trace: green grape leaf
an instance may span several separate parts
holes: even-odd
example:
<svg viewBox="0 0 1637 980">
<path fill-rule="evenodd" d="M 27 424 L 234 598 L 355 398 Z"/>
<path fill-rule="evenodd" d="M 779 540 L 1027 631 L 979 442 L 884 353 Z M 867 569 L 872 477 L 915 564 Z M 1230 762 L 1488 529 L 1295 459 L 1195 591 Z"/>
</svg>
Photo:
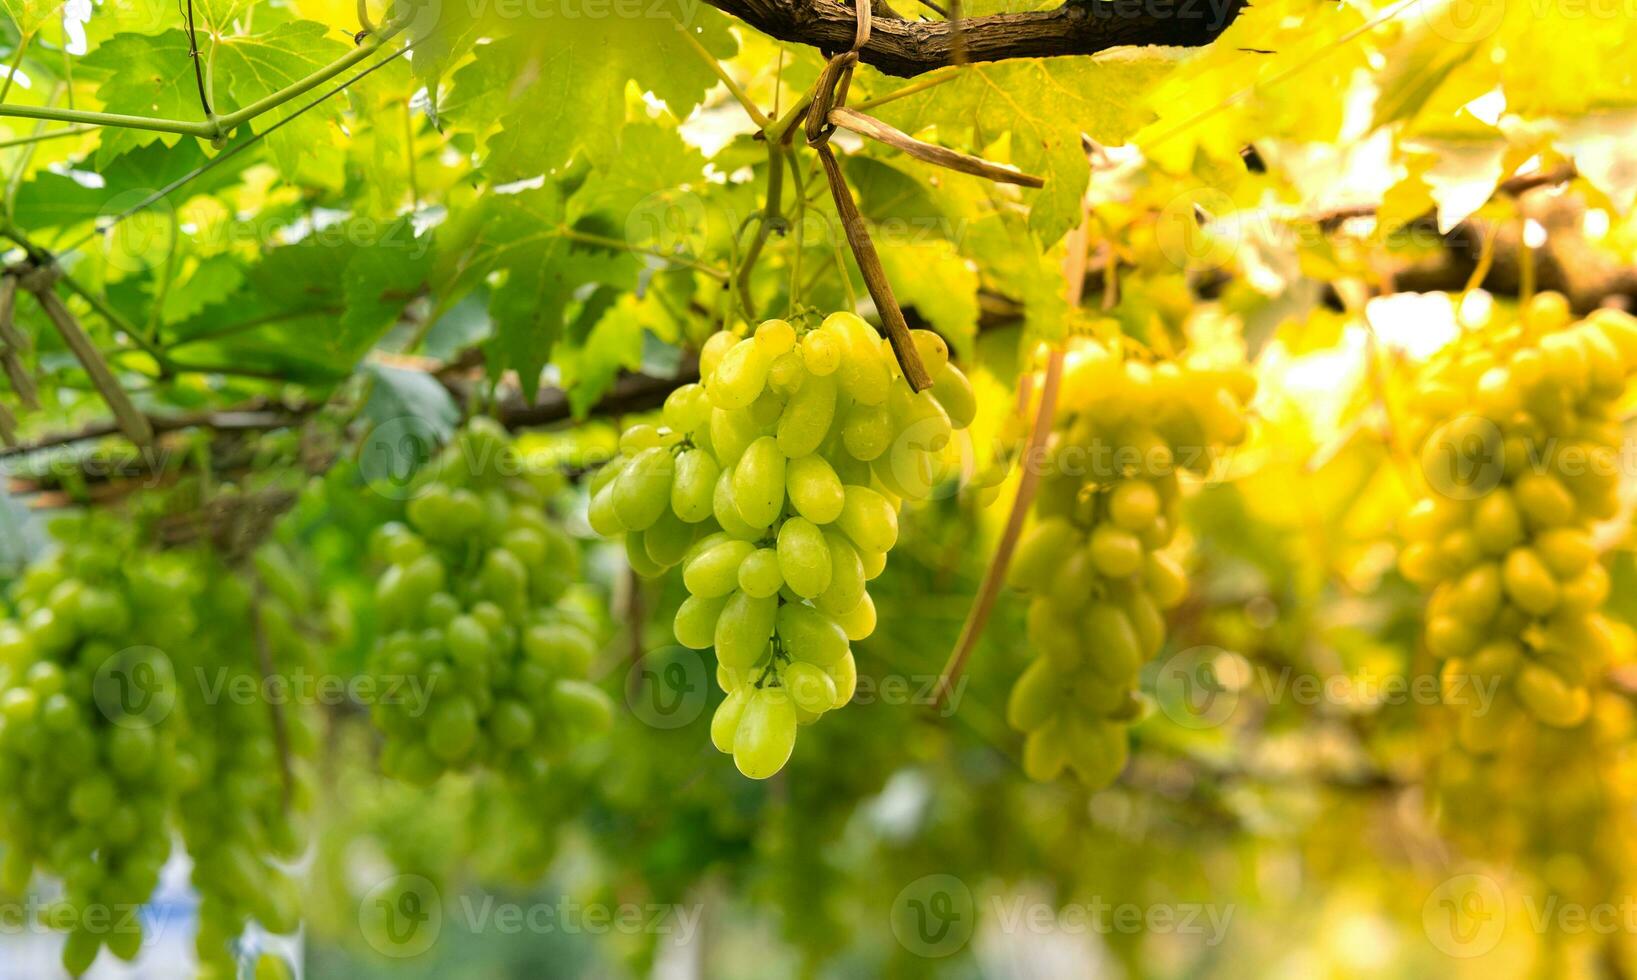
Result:
<svg viewBox="0 0 1637 980">
<path fill-rule="evenodd" d="M 128 33 L 117 34 L 90 52 L 82 62 L 85 73 L 102 81 L 96 93 L 104 111 L 139 116 L 195 121 L 204 118 L 192 70 L 187 36 L 183 31 L 171 29 L 155 35 Z M 94 165 L 102 167 L 123 154 L 152 143 L 174 146 L 182 140 L 181 136 L 114 127 L 104 128 Z"/>
<path fill-rule="evenodd" d="M 460 410 L 447 389 L 434 378 L 423 372 L 368 361 L 362 370 L 374 381 L 364 408 L 364 417 L 376 426 L 410 416 L 428 424 L 439 443 L 447 443 L 454 433 L 461 416 Z"/>
<path fill-rule="evenodd" d="M 603 311 L 581 345 L 561 351 L 556 359 L 561 372 L 561 382 L 568 394 L 571 408 L 576 418 L 582 418 L 609 388 L 622 371 L 633 371 L 641 368 L 645 316 L 644 304 L 628 292 Z"/>
<path fill-rule="evenodd" d="M 195 262 L 165 293 L 161 319 L 166 323 L 181 322 L 195 316 L 208 307 L 225 301 L 244 284 L 245 278 L 241 260 L 234 256 L 217 254 Z"/>
<path fill-rule="evenodd" d="M 685 118 L 718 79 L 681 33 L 686 29 L 712 56 L 729 57 L 736 46 L 723 18 L 713 11 L 694 8 L 694 17 L 683 16 L 680 0 L 668 0 L 643 17 L 621 23 L 619 31 L 610 31 L 601 21 L 582 19 L 554 21 L 548 30 L 520 31 L 478 49 L 472 67 L 457 73 L 454 107 L 471 110 L 475 103 L 460 92 L 462 86 L 505 91 L 507 110 L 498 120 L 502 130 L 490 139 L 489 165 L 498 181 L 520 179 L 557 171 L 579 152 L 604 165 L 615 157 L 627 110 L 626 84 L 632 80 L 665 104 L 677 118 Z M 468 114 L 474 127 L 486 127 L 493 109 L 485 107 Z"/>
<path fill-rule="evenodd" d="M 203 164 L 207 159 L 198 141 L 189 140 L 170 148 L 157 141 L 118 156 L 112 162 L 97 169 L 100 187 L 66 172 L 41 171 L 19 186 L 13 217 L 20 227 L 36 231 L 58 228 L 73 228 L 97 218 L 110 218 L 146 199 L 151 193 Z M 184 189 L 152 207 L 158 212 L 180 206 L 193 196 L 220 193 L 237 183 L 245 170 L 256 162 L 253 154 L 243 153 L 191 180 Z M 250 137 L 248 133 L 241 133 L 234 142 Z"/>
<path fill-rule="evenodd" d="M 154 35 L 127 33 L 117 35 L 96 48 L 83 62 L 90 75 L 102 81 L 96 93 L 106 112 L 199 122 L 204 116 L 185 32 L 173 29 Z M 262 34 L 228 36 L 219 41 L 214 56 L 216 111 L 219 115 L 250 104 L 305 77 L 344 53 L 347 47 L 331 37 L 329 27 L 312 21 L 287 21 Z M 328 131 L 341 106 L 332 100 L 312 109 L 266 138 L 269 151 L 281 172 L 315 181 L 339 180 L 339 157 Z M 99 167 L 132 150 L 157 142 L 173 147 L 184 137 L 131 129 L 104 129 L 96 160 Z M 260 132 L 295 113 L 306 101 L 298 98 L 274 108 L 249 124 Z"/>
<path fill-rule="evenodd" d="M 6 12 L 13 19 L 22 35 L 30 36 L 36 33 L 44 25 L 60 16 L 65 0 L 3 0 Z"/>
<path fill-rule="evenodd" d="M 215 56 L 215 75 L 219 94 L 225 80 L 235 105 L 214 107 L 219 114 L 243 107 L 296 82 L 345 54 L 348 48 L 336 38 L 333 29 L 312 21 L 294 21 L 281 24 L 266 33 L 228 37 L 219 43 Z M 341 156 L 331 137 L 331 128 L 341 109 L 341 101 L 332 98 L 307 111 L 265 138 L 275 163 L 286 176 L 300 175 L 309 182 L 339 184 Z M 317 96 L 310 94 L 275 107 L 249 124 L 261 133 L 295 114 Z"/>
<path fill-rule="evenodd" d="M 568 208 L 571 222 L 590 212 L 599 211 L 609 214 L 619 226 L 627 224 L 650 196 L 686 185 L 701 183 L 704 178 L 705 158 L 699 151 L 687 145 L 675 129 L 651 121 L 628 125 L 622 134 L 620 152 L 610 165 L 594 170 L 569 201 Z"/>
<path fill-rule="evenodd" d="M 978 313 L 978 275 L 976 269 L 957 253 L 951 243 L 934 238 L 929 241 L 900 242 L 889 240 L 876 243 L 885 271 L 900 304 L 913 308 L 960 351 L 969 351 L 976 333 Z"/>
<path fill-rule="evenodd" d="M 1079 221 L 1080 200 L 1089 179 L 1089 164 L 1081 143 L 1081 133 L 1107 144 L 1123 143 L 1148 117 L 1142 95 L 1174 66 L 1171 62 L 1156 60 L 1097 60 L 1086 58 L 1022 60 L 965 66 L 954 80 L 878 108 L 878 116 L 915 135 L 935 126 L 940 140 L 967 151 L 979 150 L 1009 133 L 1011 163 L 1046 180 L 1043 189 L 1024 193 L 1031 210 L 1030 228 L 1045 244 L 1054 242 Z"/>
<path fill-rule="evenodd" d="M 344 310 L 339 324 L 343 335 L 373 342 L 398 320 L 406 305 L 423 291 L 431 266 L 431 242 L 429 237 L 416 238 L 409 218 L 405 217 L 386 225 L 378 237 L 356 251 L 343 272 Z"/>
<path fill-rule="evenodd" d="M 576 289 L 593 282 L 635 287 L 637 264 L 627 253 L 575 244 L 567 235 L 565 202 L 558 188 L 549 182 L 538 188 L 514 194 L 490 194 L 472 203 L 459 218 L 443 225 L 436 235 L 433 281 L 439 296 L 457 296 L 493 278 L 490 307 L 495 333 L 491 343 L 490 370 L 516 369 L 527 398 L 532 401 L 538 393 L 541 372 L 564 329 L 566 315 Z"/>
</svg>

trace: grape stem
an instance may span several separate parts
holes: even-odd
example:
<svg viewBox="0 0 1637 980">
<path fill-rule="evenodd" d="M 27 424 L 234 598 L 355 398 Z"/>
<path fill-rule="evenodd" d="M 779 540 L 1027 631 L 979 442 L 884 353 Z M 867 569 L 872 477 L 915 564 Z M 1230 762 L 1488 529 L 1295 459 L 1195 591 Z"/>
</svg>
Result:
<svg viewBox="0 0 1637 980">
<path fill-rule="evenodd" d="M 294 778 L 292 773 L 290 740 L 285 718 L 279 698 L 268 698 L 268 705 L 281 772 L 282 804 L 286 811 L 290 810 L 294 787 Z M 261 604 L 264 598 L 264 587 L 259 575 L 252 571 L 254 591 L 249 610 L 251 628 L 259 666 L 264 685 L 274 676 L 275 667 L 261 614 Z"/>
<path fill-rule="evenodd" d="M 941 714 L 976 646 L 1004 583 L 1007 569 L 1023 529 L 1040 477 L 1038 460 L 1052 426 L 1061 379 L 1063 352 L 1061 347 L 1054 347 L 1048 355 L 1039 402 L 1023 455 L 1017 493 L 1005 527 L 956 644 L 937 683 L 930 708 L 935 714 Z M 1082 224 L 1066 238 L 1067 252 L 1064 262 L 1065 293 L 1071 309 L 1079 307 L 1083 293 L 1091 212 L 1082 205 Z"/>
</svg>

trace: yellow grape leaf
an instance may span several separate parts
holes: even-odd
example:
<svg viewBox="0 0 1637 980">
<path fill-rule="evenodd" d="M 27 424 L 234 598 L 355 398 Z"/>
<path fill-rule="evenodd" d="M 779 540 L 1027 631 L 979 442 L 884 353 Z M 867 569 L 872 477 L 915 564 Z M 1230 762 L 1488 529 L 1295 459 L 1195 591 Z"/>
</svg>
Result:
<svg viewBox="0 0 1637 980">
<path fill-rule="evenodd" d="M 1144 95 L 1174 67 L 1171 62 L 1157 59 L 1054 58 L 968 65 L 954 80 L 881 107 L 876 113 L 892 124 L 914 134 L 936 128 L 939 140 L 966 151 L 987 145 L 1010 133 L 1011 163 L 1046 180 L 1043 189 L 1024 192 L 1031 209 L 1030 228 L 1044 243 L 1054 242 L 1079 221 L 1081 199 L 1089 179 L 1089 164 L 1081 143 L 1081 133 L 1108 145 L 1125 142 L 1148 117 Z"/>
<path fill-rule="evenodd" d="M 44 25 L 59 16 L 66 0 L 0 0 L 4 5 L 7 13 L 16 23 L 21 34 L 25 37 L 31 37 Z"/>
<path fill-rule="evenodd" d="M 1444 235 L 1480 208 L 1489 200 L 1503 176 L 1503 165 L 1508 146 L 1504 141 L 1497 139 L 1485 141 L 1424 140 L 1404 143 L 1407 152 L 1428 154 L 1432 162 L 1422 175 L 1436 205 L 1438 230 Z"/>
</svg>

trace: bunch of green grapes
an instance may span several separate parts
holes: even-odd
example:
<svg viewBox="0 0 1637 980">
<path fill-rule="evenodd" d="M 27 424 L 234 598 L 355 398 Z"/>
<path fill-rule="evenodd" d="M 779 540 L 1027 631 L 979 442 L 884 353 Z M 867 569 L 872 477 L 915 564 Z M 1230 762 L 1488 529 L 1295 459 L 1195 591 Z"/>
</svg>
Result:
<svg viewBox="0 0 1637 980">
<path fill-rule="evenodd" d="M 1413 400 L 1412 445 L 1419 446 L 1426 492 L 1400 524 L 1406 541 L 1399 562 L 1405 577 L 1430 592 L 1425 623 L 1426 648 L 1442 662 L 1443 700 L 1458 712 L 1457 739 L 1466 750 L 1482 753 L 1501 745 L 1509 728 L 1534 720 L 1553 727 L 1577 727 L 1589 714 L 1591 691 L 1615 649 L 1609 622 L 1599 613 L 1611 585 L 1593 536 L 1594 524 L 1617 515 L 1623 429 L 1617 405 L 1637 364 L 1637 319 L 1607 309 L 1575 324 L 1563 296 L 1545 292 L 1533 298 L 1515 322 L 1492 322 L 1466 333 L 1422 371 Z"/>
<path fill-rule="evenodd" d="M 171 850 L 169 818 L 178 795 L 197 787 L 202 774 L 177 747 L 186 730 L 172 655 L 194 641 L 197 579 L 186 559 L 139 548 L 128 525 L 110 519 L 58 524 L 59 550 L 24 573 L 14 597 L 18 621 L 0 622 L 0 837 L 5 843 L 4 888 L 21 894 L 37 869 L 62 880 L 64 901 L 48 914 L 48 925 L 68 931 L 63 963 L 70 974 L 84 974 L 103 947 L 129 961 L 140 951 L 144 935 L 134 911 L 148 901 Z"/>
<path fill-rule="evenodd" d="M 1162 647 L 1166 628 L 1163 613 L 1183 601 L 1189 585 L 1181 565 L 1167 550 L 1177 529 L 1181 472 L 1206 473 L 1224 449 L 1240 444 L 1246 435 L 1246 405 L 1255 388 L 1248 371 L 1207 369 L 1180 362 L 1149 363 L 1093 341 L 1079 339 L 1065 357 L 1059 408 L 1041 458 L 1023 462 L 1041 468 L 1032 528 L 1020 541 L 1010 568 L 1010 584 L 1031 595 L 1026 632 L 1034 658 L 1014 685 L 1006 708 L 1011 726 L 1025 733 L 1024 769 L 1032 779 L 1051 780 L 1070 767 L 1090 787 L 1106 786 L 1123 770 L 1128 750 L 1126 728 L 1141 710 L 1135 689 L 1140 667 Z"/>
<path fill-rule="evenodd" d="M 537 487 L 521 477 L 522 467 L 506 433 L 492 420 L 474 420 L 423 472 L 406 509 L 407 523 L 390 523 L 377 530 L 370 547 L 386 566 L 376 589 L 380 634 L 370 662 L 384 696 L 373 708 L 373 718 L 387 736 L 382 765 L 390 774 L 421 784 L 447 771 L 484 767 L 524 778 L 538 777 L 553 756 L 611 722 L 613 706 L 605 694 L 584 679 L 597 646 L 580 608 L 563 600 L 579 571 L 576 544 L 547 517 L 545 502 Z"/>
<path fill-rule="evenodd" d="M 198 662 L 182 665 L 194 678 L 182 688 L 190 725 L 185 751 L 201 778 L 178 800 L 177 823 L 193 864 L 192 882 L 200 897 L 200 924 L 196 944 L 204 974 L 233 978 L 237 972 L 231 944 L 252 918 L 271 933 L 292 934 L 300 925 L 299 894 L 286 865 L 299 858 L 306 841 L 299 819 L 312 808 L 312 763 L 318 743 L 313 707 L 292 685 L 296 675 L 312 676 L 317 663 L 314 596 L 286 551 L 271 543 L 252 555 L 252 577 L 217 567 L 200 599 L 201 643 L 197 646 Z"/>
<path fill-rule="evenodd" d="M 849 645 L 873 632 L 876 614 L 865 583 L 879 575 L 898 536 L 898 510 L 903 499 L 926 499 L 945 476 L 943 452 L 976 415 L 973 389 L 936 333 L 911 332 L 934 385 L 916 394 L 901 376 L 890 348 L 867 323 L 852 313 L 835 313 L 815 327 L 799 329 L 784 320 L 766 320 L 746 339 L 721 331 L 706 341 L 700 359 L 702 383 L 680 387 L 666 400 L 660 425 L 635 424 L 620 437 L 621 454 L 592 479 L 589 521 L 604 536 L 626 535 L 626 552 L 634 570 L 650 577 L 680 565 L 689 595 L 674 617 L 677 642 L 692 649 L 715 648 L 718 682 L 727 694 L 712 722 L 712 740 L 749 778 L 767 778 L 782 768 L 793 751 L 797 727 L 851 701 L 858 675 Z"/>
<path fill-rule="evenodd" d="M 1637 761 L 1628 750 L 1637 727 L 1628 697 L 1611 690 L 1593 691 L 1585 723 L 1572 729 L 1517 724 L 1506 729 L 1496 750 L 1484 753 L 1452 752 L 1441 754 L 1431 786 L 1444 830 L 1464 852 L 1525 869 L 1541 876 L 1551 888 L 1589 906 L 1625 893 L 1637 846 L 1629 831 L 1629 815 L 1637 804 Z M 1549 780 L 1551 792 L 1539 790 Z"/>
</svg>

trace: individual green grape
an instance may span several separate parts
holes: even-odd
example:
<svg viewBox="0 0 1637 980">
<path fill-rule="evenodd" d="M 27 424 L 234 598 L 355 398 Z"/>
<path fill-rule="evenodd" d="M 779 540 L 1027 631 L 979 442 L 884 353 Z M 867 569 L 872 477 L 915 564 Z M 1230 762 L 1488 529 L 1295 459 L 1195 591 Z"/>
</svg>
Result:
<svg viewBox="0 0 1637 980">
<path fill-rule="evenodd" d="M 749 685 L 745 685 L 730 691 L 713 714 L 711 725 L 711 737 L 713 745 L 723 754 L 732 754 L 738 729 L 746 707 L 752 697 L 757 693 L 757 689 Z"/>
<path fill-rule="evenodd" d="M 710 598 L 727 595 L 738 587 L 739 566 L 758 550 L 750 541 L 731 539 L 719 543 L 696 556 L 684 569 L 684 583 L 692 596 Z"/>
<path fill-rule="evenodd" d="M 748 699 L 736 728 L 733 743 L 733 758 L 741 773 L 752 779 L 766 779 L 782 769 L 793 751 L 797 726 L 795 706 L 784 689 L 768 687 L 755 690 Z"/>
<path fill-rule="evenodd" d="M 855 406 L 846 414 L 842 427 L 842 440 L 847 452 L 854 458 L 861 461 L 871 461 L 881 456 L 890 446 L 896 428 L 894 418 L 885 406 L 860 404 Z"/>
<path fill-rule="evenodd" d="M 785 582 L 777 551 L 771 548 L 761 548 L 751 554 L 739 565 L 738 582 L 740 590 L 751 596 L 759 598 L 773 596 L 784 586 Z"/>
<path fill-rule="evenodd" d="M 977 415 L 977 399 L 972 384 L 963 372 L 952 364 L 945 364 L 941 370 L 933 374 L 932 394 L 946 411 L 953 426 L 958 429 L 970 425 Z"/>
<path fill-rule="evenodd" d="M 845 504 L 845 488 L 836 472 L 822 456 L 814 454 L 789 459 L 786 468 L 786 490 L 791 505 L 800 516 L 814 524 L 823 525 L 833 522 L 840 516 Z"/>
<path fill-rule="evenodd" d="M 668 447 L 654 446 L 637 453 L 613 483 L 613 505 L 621 523 L 629 530 L 643 530 L 652 524 L 669 504 L 675 467 L 675 459 Z"/>
<path fill-rule="evenodd" d="M 671 490 L 671 510 L 683 521 L 693 525 L 712 517 L 717 482 L 721 474 L 721 468 L 711 454 L 701 449 L 686 449 L 678 455 Z"/>
<path fill-rule="evenodd" d="M 802 385 L 791 397 L 778 421 L 776 439 L 778 449 L 788 458 L 804 457 L 816 451 L 830 430 L 836 407 L 836 384 L 830 377 L 813 377 Z"/>
<path fill-rule="evenodd" d="M 777 631 L 785 651 L 791 657 L 827 668 L 849 652 L 849 642 L 844 628 L 832 618 L 809 606 L 786 602 L 779 607 L 777 615 Z"/>
<path fill-rule="evenodd" d="M 749 446 L 735 467 L 731 486 L 733 499 L 739 514 L 749 526 L 768 527 L 778 517 L 784 502 L 786 459 L 775 438 L 763 435 Z"/>
<path fill-rule="evenodd" d="M 824 542 L 829 555 L 830 575 L 826 587 L 812 598 L 816 607 L 827 614 L 838 617 L 850 613 L 867 595 L 867 584 L 865 567 L 859 552 L 844 536 L 831 532 L 825 532 Z"/>
<path fill-rule="evenodd" d="M 709 648 L 714 644 L 716 624 L 728 599 L 728 594 L 713 597 L 689 596 L 679 607 L 674 619 L 674 634 L 680 644 L 691 649 L 700 650 Z"/>
<path fill-rule="evenodd" d="M 736 470 L 724 470 L 718 480 L 713 498 L 713 515 L 718 525 L 735 538 L 747 541 L 757 541 L 764 537 L 768 529 L 767 525 L 753 525 L 746 520 L 737 503 L 734 488 Z"/>
<path fill-rule="evenodd" d="M 714 406 L 722 411 L 731 411 L 747 407 L 761 395 L 773 358 L 768 349 L 752 340 L 745 340 L 735 344 L 727 350 L 706 382 L 706 389 Z"/>
<path fill-rule="evenodd" d="M 1020 538 L 1008 571 L 1008 584 L 1033 596 L 1025 618 L 1028 641 L 1036 655 L 1014 683 L 1007 706 L 1008 724 L 1025 733 L 1023 765 L 1030 778 L 1048 781 L 1070 770 L 1085 785 L 1099 788 L 1114 780 L 1126 763 L 1128 726 L 1135 716 L 1137 678 L 1144 662 L 1158 654 L 1166 638 L 1163 610 L 1176 607 L 1187 595 L 1187 579 L 1176 559 L 1164 551 L 1171 539 L 1181 491 L 1176 462 L 1210 458 L 1245 438 L 1244 407 L 1255 386 L 1241 369 L 1209 370 L 1176 361 L 1150 365 L 1097 342 L 1077 340 L 1064 361 L 1059 403 L 1033 508 L 1035 524 Z M 943 400 L 952 422 L 964 416 L 963 393 Z M 943 379 L 945 384 L 970 391 L 964 377 Z"/>
<path fill-rule="evenodd" d="M 898 525 L 896 508 L 880 493 L 866 486 L 849 485 L 845 488 L 843 508 L 836 525 L 863 551 L 884 553 L 890 551 L 897 541 Z"/>
<path fill-rule="evenodd" d="M 779 600 L 775 596 L 755 597 L 742 592 L 735 592 L 728 598 L 718 618 L 715 631 L 715 649 L 720 662 L 731 669 L 744 669 L 757 665 L 766 654 L 772 637 L 779 608 Z"/>
<path fill-rule="evenodd" d="M 854 314 L 842 312 L 827 316 L 821 329 L 834 331 L 841 343 L 843 352 L 838 373 L 842 390 L 863 405 L 881 405 L 886 401 L 892 389 L 893 380 L 888 360 L 882 353 L 879 338 L 870 326 Z"/>
<path fill-rule="evenodd" d="M 831 551 L 825 535 L 817 526 L 800 517 L 792 517 L 785 521 L 778 532 L 776 554 L 779 569 L 784 581 L 797 596 L 808 599 L 816 597 L 829 587 L 832 576 Z"/>
</svg>

